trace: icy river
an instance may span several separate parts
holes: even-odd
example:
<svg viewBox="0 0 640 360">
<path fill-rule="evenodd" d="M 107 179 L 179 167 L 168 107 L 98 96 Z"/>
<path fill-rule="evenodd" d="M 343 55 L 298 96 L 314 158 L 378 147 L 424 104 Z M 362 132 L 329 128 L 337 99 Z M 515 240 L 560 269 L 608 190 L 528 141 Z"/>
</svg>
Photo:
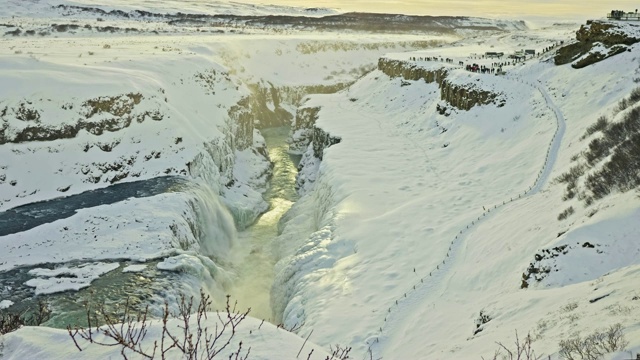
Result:
<svg viewBox="0 0 640 360">
<path fill-rule="evenodd" d="M 252 317 L 271 319 L 270 289 L 273 282 L 275 260 L 272 254 L 272 243 L 278 234 L 278 221 L 298 198 L 294 187 L 299 157 L 288 154 L 287 138 L 289 127 L 263 129 L 271 160 L 274 164 L 273 173 L 269 186 L 263 196 L 269 204 L 269 210 L 261 215 L 253 225 L 239 233 L 228 259 L 224 259 L 220 265 L 226 279 L 215 286 L 205 283 L 212 278 L 191 273 L 159 270 L 157 266 L 163 259 L 158 259 L 142 264 L 124 260 L 110 260 L 105 262 L 118 263 L 118 267 L 93 281 L 90 286 L 79 290 L 35 296 L 34 289 L 24 283 L 35 277 L 28 272 L 34 268 L 55 269 L 64 266 L 79 265 L 75 263 L 56 264 L 52 263 L 18 268 L 0 273 L 0 298 L 14 303 L 9 310 L 19 312 L 35 310 L 39 301 L 43 300 L 50 305 L 53 317 L 44 325 L 55 327 L 65 327 L 69 324 L 84 325 L 86 314 L 84 305 L 88 302 L 95 304 L 104 304 L 107 309 L 117 312 L 127 301 L 136 309 L 147 305 L 158 310 L 164 301 L 175 302 L 182 289 L 204 288 L 217 290 L 213 298 L 221 299 L 227 294 L 238 301 L 239 309 L 251 308 Z M 78 209 L 111 204 L 133 197 L 149 197 L 164 193 L 189 191 L 189 180 L 178 177 L 161 177 L 153 179 L 119 184 L 105 188 L 63 198 L 26 205 L 0 213 L 0 236 L 28 230 L 37 226 L 73 216 Z M 122 272 L 124 268 L 132 264 L 143 265 L 138 272 Z"/>
</svg>

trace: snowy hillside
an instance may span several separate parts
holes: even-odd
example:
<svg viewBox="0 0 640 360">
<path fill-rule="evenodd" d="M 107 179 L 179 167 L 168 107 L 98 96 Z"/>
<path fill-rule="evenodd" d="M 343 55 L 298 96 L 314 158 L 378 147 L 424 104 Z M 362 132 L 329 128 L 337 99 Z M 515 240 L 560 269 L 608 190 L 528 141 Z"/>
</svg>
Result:
<svg viewBox="0 0 640 360">
<path fill-rule="evenodd" d="M 474 58 L 482 47 L 511 52 L 522 47 L 544 49 L 560 41 L 571 41 L 571 32 L 548 29 L 544 32 L 488 38 L 480 43 L 464 40 L 451 47 L 415 53 L 389 55 L 406 61 L 407 70 L 400 69 L 394 79 L 377 70 L 339 94 L 312 97 L 303 105 L 309 109 L 319 108 L 315 128 L 340 142 L 325 149 L 320 165 L 309 159 L 305 177 L 315 181 L 314 188 L 293 207 L 278 243 L 282 258 L 272 294 L 274 309 L 286 323 L 305 323 L 320 344 L 347 337 L 362 354 L 372 350 L 373 358 L 414 359 L 424 358 L 467 359 L 493 356 L 499 341 L 511 348 L 517 332 L 522 340 L 529 332 L 537 355 L 559 358 L 558 342 L 579 332 L 583 337 L 597 329 L 621 322 L 634 354 L 640 349 L 637 273 L 640 269 L 637 222 L 640 205 L 636 192 L 616 193 L 587 205 L 578 199 L 563 201 L 563 185 L 553 180 L 569 170 L 588 143 L 579 139 L 599 116 L 612 113 L 619 100 L 637 86 L 628 74 L 638 73 L 636 44 L 627 52 L 581 70 L 553 65 L 552 52 L 516 65 L 505 66 L 506 77 L 468 72 L 458 66 L 459 61 L 489 65 L 497 60 Z M 444 82 L 459 85 L 464 89 L 479 88 L 504 100 L 459 111 L 446 100 L 451 96 L 440 89 Z M 446 77 L 433 83 L 403 78 L 420 72 L 428 79 L 429 72 L 444 68 Z M 433 57 L 451 58 L 453 63 L 421 60 Z M 304 158 L 314 158 L 311 144 Z M 296 234 L 313 232 L 303 241 Z"/>
<path fill-rule="evenodd" d="M 193 26 L 175 26 L 164 20 L 150 21 L 130 7 L 89 11 L 45 2 L 8 2 L 0 20 L 3 45 L 0 49 L 0 218 L 0 301 L 3 310 L 18 313 L 32 309 L 42 299 L 52 304 L 53 316 L 46 325 L 62 327 L 82 319 L 82 302 L 89 296 L 118 310 L 125 298 L 132 298 L 137 306 L 149 305 L 156 316 L 166 300 L 174 310 L 178 296 L 198 296 L 200 289 L 211 295 L 216 309 L 224 302 L 224 295 L 239 286 L 243 259 L 255 250 L 244 249 L 246 234 L 237 235 L 271 206 L 262 198 L 271 172 L 265 140 L 255 126 L 265 126 L 273 114 L 295 113 L 295 106 L 306 93 L 340 90 L 374 67 L 378 57 L 391 49 L 398 51 L 424 49 L 456 39 L 438 36 L 354 34 L 342 35 L 299 32 L 280 34 L 276 31 L 238 30 L 233 25 L 204 32 Z M 273 353 L 274 344 L 265 353 Z"/>
</svg>

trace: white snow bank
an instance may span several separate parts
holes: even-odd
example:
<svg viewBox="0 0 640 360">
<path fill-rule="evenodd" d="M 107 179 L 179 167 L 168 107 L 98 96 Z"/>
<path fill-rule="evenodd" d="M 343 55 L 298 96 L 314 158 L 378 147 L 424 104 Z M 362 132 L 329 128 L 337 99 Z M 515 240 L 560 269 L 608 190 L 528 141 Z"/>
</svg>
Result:
<svg viewBox="0 0 640 360">
<path fill-rule="evenodd" d="M 596 279 L 612 271 L 640 263 L 640 244 L 636 241 L 640 236 L 640 209 L 633 208 L 625 210 L 619 210 L 613 213 L 609 212 L 604 219 L 596 213 L 595 220 L 568 232 L 549 248 L 550 253 L 542 253 L 543 259 L 535 264 L 542 268 L 547 268 L 550 272 L 541 283 L 542 286 L 557 287 Z M 562 247 L 562 251 L 554 251 L 554 249 Z"/>
<path fill-rule="evenodd" d="M 125 273 L 134 273 L 143 272 L 147 267 L 147 265 L 141 264 L 137 264 L 133 265 L 129 265 L 123 268 L 122 272 Z"/>
<path fill-rule="evenodd" d="M 10 300 L 1 300 L 0 303 L 0 310 L 9 308 L 11 306 L 15 303 L 14 302 Z"/>
<path fill-rule="evenodd" d="M 78 210 L 75 216 L 39 226 L 24 232 L 0 237 L 0 251 L 3 255 L 0 265 L 0 270 L 7 270 L 20 266 L 36 265 L 42 263 L 63 263 L 77 260 L 130 259 L 138 262 L 169 255 L 180 249 L 180 238 L 174 235 L 168 225 L 177 224 L 176 229 L 189 229 L 188 221 L 194 218 L 183 218 L 182 213 L 190 214 L 188 200 L 175 192 L 147 198 L 129 199 L 116 204 Z M 178 236 L 184 236 L 182 243 L 197 244 L 196 238 L 186 230 Z"/>
<path fill-rule="evenodd" d="M 119 263 L 106 263 L 99 262 L 84 264 L 72 267 L 61 267 L 54 269 L 37 268 L 29 271 L 29 274 L 37 277 L 26 282 L 26 286 L 35 287 L 35 295 L 48 294 L 72 290 L 76 291 L 89 286 L 92 282 L 104 274 L 112 271 L 120 267 Z"/>
<path fill-rule="evenodd" d="M 489 358 L 497 348 L 495 341 L 511 344 L 515 333 L 534 335 L 536 355 L 558 357 L 558 342 L 579 330 L 585 333 L 620 322 L 633 349 L 640 346 L 640 327 L 637 323 L 638 221 L 638 201 L 636 193 L 615 194 L 587 208 L 580 200 L 562 201 L 563 187 L 552 180 L 575 165 L 574 155 L 589 145 L 579 140 L 587 127 L 636 87 L 629 73 L 637 75 L 637 45 L 631 51 L 578 71 L 568 66 L 555 66 L 544 56 L 510 68 L 508 77 L 501 78 L 451 71 L 453 81 L 501 90 L 506 99 L 505 107 L 477 106 L 467 112 L 454 110 L 447 116 L 435 112 L 441 93 L 437 85 L 389 78 L 375 71 L 339 94 L 314 96 L 304 105 L 321 107 L 316 126 L 343 141 L 325 150 L 318 169 L 316 187 L 293 206 L 279 240 L 278 254 L 283 256 L 271 297 L 285 324 L 303 323 L 313 329 L 321 344 L 348 337 L 355 350 L 364 354 L 371 347 L 374 357 L 410 359 L 429 357 L 445 359 Z M 552 248 L 564 242 L 580 246 L 577 253 L 557 257 L 564 269 L 551 275 L 564 286 L 521 288 L 523 274 L 539 249 Z M 467 40 L 457 49 L 435 49 L 445 56 L 473 52 L 464 46 L 483 41 L 483 50 L 520 47 L 545 48 L 558 35 L 575 36 L 564 28 L 536 41 L 526 33 Z M 562 222 L 558 214 L 571 205 L 576 213 Z M 596 239 L 607 246 L 582 248 Z M 564 131 L 558 131 L 558 123 L 566 124 Z M 588 249 L 598 255 L 583 256 Z"/>
<path fill-rule="evenodd" d="M 111 347 L 88 344 L 84 341 L 78 341 L 83 351 L 78 351 L 66 330 L 55 329 L 42 327 L 25 327 L 3 336 L 3 359 L 9 360 L 28 359 L 57 359 L 110 359 L 122 358 L 120 346 Z M 305 340 L 297 335 L 260 320 L 248 317 L 239 325 L 231 342 L 217 357 L 227 359 L 237 350 L 241 341 L 244 355 L 250 347 L 250 359 L 266 360 L 275 359 L 295 359 L 298 353 L 302 349 L 300 356 L 307 359 L 310 352 L 314 351 L 309 359 L 316 360 L 325 359 L 329 354 L 321 347 L 313 343 L 313 337 L 304 344 Z M 141 347 L 146 351 L 152 351 L 154 341 L 160 342 L 162 334 L 162 325 L 159 320 L 152 321 Z M 204 323 L 204 327 L 208 328 L 211 333 L 219 321 L 215 313 L 209 313 Z M 168 329 L 174 334 L 181 334 L 181 322 L 172 318 L 168 323 Z M 183 357 L 182 353 L 173 349 L 166 354 L 168 359 L 178 359 Z M 218 348 L 226 342 L 228 331 L 220 339 Z M 134 353 L 126 351 L 127 358 L 137 358 Z M 97 341 L 107 341 L 103 335 L 96 335 Z M 196 328 L 195 315 L 191 321 L 191 327 Z M 310 335 L 305 332 L 301 336 Z"/>
<path fill-rule="evenodd" d="M 364 339 L 379 328 L 389 304 L 413 285 L 418 273 L 428 272 L 440 262 L 458 231 L 483 212 L 483 206 L 492 207 L 526 190 L 535 182 L 537 174 L 545 161 L 545 153 L 556 127 L 556 119 L 537 90 L 501 79 L 489 83 L 502 87 L 507 104 L 500 108 L 495 105 L 477 106 L 467 112 L 460 110 L 448 117 L 438 114 L 439 90 L 437 85 L 416 81 L 404 86 L 402 79 L 392 79 L 375 70 L 346 91 L 337 94 L 313 97 L 305 105 L 322 107 L 316 125 L 333 136 L 342 138 L 341 142 L 325 150 L 315 189 L 306 196 L 313 198 L 299 214 L 310 214 L 314 219 L 309 237 L 289 244 L 295 251 L 281 262 L 273 293 L 274 307 L 282 311 L 284 324 L 306 323 L 317 328 L 322 342 L 330 342 L 337 337 L 362 340 L 356 346 L 366 346 Z M 339 331 L 329 324 L 336 314 L 347 322 L 361 322 L 359 329 L 345 327 Z M 294 239 L 303 229 L 292 227 L 290 234 L 285 227 L 286 239 Z M 301 218 L 293 220 L 293 224 L 305 222 Z M 531 148 L 541 148 L 542 152 L 531 152 Z M 365 300 L 367 307 L 358 306 Z"/>
</svg>

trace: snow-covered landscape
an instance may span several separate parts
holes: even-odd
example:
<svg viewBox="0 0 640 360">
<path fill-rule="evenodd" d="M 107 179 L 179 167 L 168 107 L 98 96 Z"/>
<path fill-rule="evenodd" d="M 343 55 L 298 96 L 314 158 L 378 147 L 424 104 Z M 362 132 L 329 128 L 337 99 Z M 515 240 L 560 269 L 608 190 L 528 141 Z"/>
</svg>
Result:
<svg viewBox="0 0 640 360">
<path fill-rule="evenodd" d="M 634 359 L 640 352 L 640 162 L 640 25 L 607 20 L 599 13 L 588 23 L 548 22 L 541 24 L 515 20 L 352 13 L 324 7 L 298 7 L 218 1 L 3 0 L 0 27 L 0 359 L 182 358 L 189 357 L 177 342 L 166 353 L 168 336 L 186 328 L 216 330 L 250 308 L 249 315 L 218 339 L 216 358 L 274 359 Z M 616 344 L 593 356 L 566 350 L 602 331 L 616 334 Z M 107 346 L 120 319 L 147 330 L 144 336 Z M 70 336 L 76 327 L 105 326 L 90 339 Z M 517 343 L 526 343 L 536 354 L 516 357 Z M 191 319 L 180 318 L 189 299 L 194 301 Z M 208 357 L 203 345 L 194 358 Z"/>
</svg>

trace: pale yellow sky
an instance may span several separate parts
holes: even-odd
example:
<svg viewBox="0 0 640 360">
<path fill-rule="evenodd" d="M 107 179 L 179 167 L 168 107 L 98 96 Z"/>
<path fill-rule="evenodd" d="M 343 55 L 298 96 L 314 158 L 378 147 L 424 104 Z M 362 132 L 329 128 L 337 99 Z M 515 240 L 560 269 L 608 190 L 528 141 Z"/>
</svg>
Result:
<svg viewBox="0 0 640 360">
<path fill-rule="evenodd" d="M 517 18 L 527 18 L 546 17 L 576 19 L 604 17 L 611 10 L 616 9 L 630 11 L 640 8 L 640 1 L 622 0 L 483 0 L 407 0 L 387 1 L 377 0 L 371 1 L 355 0 L 238 0 L 242 2 L 312 7 L 325 7 L 338 8 L 344 11 L 356 11 L 379 12 L 431 15 L 460 15 Z"/>
</svg>

